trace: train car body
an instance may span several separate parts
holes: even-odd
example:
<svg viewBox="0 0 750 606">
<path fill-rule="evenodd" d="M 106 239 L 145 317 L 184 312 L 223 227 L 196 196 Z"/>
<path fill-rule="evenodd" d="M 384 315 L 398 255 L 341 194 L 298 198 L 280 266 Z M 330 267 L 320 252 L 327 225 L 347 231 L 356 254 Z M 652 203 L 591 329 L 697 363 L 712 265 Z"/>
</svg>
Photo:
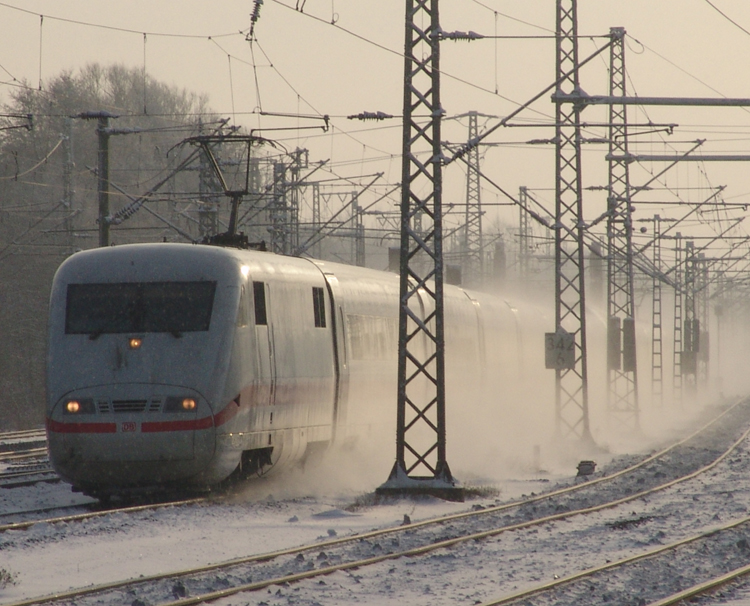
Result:
<svg viewBox="0 0 750 606">
<path fill-rule="evenodd" d="M 47 430 L 51 462 L 62 478 L 88 494 L 100 496 L 174 487 L 211 487 L 239 469 L 263 471 L 300 460 L 312 450 L 356 438 L 379 427 L 391 432 L 395 417 L 399 276 L 386 272 L 262 252 L 197 245 L 138 244 L 79 252 L 64 262 L 56 273 L 51 294 L 47 370 Z M 472 294 L 456 287 L 445 287 L 446 361 L 458 379 L 448 384 L 449 393 L 478 385 L 489 355 L 511 377 L 524 369 L 522 336 L 515 308 L 498 299 Z M 420 297 L 415 312 L 423 318 L 430 313 L 428 297 Z"/>
</svg>

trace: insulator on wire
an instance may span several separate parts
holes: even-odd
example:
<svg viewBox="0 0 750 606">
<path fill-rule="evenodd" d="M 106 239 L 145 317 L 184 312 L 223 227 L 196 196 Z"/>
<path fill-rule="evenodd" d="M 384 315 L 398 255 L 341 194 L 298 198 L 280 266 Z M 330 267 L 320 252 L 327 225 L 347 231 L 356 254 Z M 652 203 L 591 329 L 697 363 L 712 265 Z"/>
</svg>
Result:
<svg viewBox="0 0 750 606">
<path fill-rule="evenodd" d="M 472 31 L 466 32 L 456 31 L 452 32 L 448 32 L 440 31 L 440 38 L 444 40 L 449 40 L 458 41 L 462 40 L 467 41 L 471 41 L 481 39 L 483 39 L 485 36 Z"/>
<path fill-rule="evenodd" d="M 260 9 L 263 4 L 263 0 L 254 0 L 253 10 L 250 17 L 251 21 L 250 29 L 248 35 L 246 36 L 246 40 L 254 40 L 254 29 L 256 24 L 260 17 Z"/>
<path fill-rule="evenodd" d="M 360 121 L 375 120 L 380 121 L 393 118 L 394 116 L 380 111 L 376 112 L 366 112 L 366 111 L 355 115 L 351 115 L 347 116 L 347 119 L 354 120 L 362 120 Z"/>
</svg>

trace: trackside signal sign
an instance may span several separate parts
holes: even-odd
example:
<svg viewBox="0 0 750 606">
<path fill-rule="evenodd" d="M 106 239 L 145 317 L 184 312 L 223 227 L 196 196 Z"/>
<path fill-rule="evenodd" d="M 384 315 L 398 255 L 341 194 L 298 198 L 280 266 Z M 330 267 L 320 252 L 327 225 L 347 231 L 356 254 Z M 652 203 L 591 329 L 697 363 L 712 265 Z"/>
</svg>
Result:
<svg viewBox="0 0 750 606">
<path fill-rule="evenodd" d="M 545 333 L 545 367 L 548 369 L 562 370 L 575 368 L 575 339 L 573 334 L 569 333 L 560 327 L 557 332 L 551 333 Z"/>
</svg>

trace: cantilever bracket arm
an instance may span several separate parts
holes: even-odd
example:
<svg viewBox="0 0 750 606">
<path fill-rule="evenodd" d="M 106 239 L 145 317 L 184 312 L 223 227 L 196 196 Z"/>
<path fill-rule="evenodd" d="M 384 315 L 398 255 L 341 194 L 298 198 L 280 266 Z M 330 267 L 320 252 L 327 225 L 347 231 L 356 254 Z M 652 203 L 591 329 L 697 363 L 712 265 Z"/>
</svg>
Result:
<svg viewBox="0 0 750 606">
<path fill-rule="evenodd" d="M 552 98 L 557 103 L 579 103 L 585 105 L 630 105 L 655 106 L 723 107 L 750 107 L 750 98 L 706 98 L 684 97 L 641 97 L 596 95 L 578 94 L 565 94 L 555 93 Z"/>
</svg>

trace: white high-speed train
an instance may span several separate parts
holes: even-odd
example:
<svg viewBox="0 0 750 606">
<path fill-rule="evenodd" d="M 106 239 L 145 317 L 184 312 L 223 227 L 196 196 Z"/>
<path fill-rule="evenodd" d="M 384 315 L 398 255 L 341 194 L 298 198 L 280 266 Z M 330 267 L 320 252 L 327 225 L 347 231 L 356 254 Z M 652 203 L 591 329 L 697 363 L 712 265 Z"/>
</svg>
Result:
<svg viewBox="0 0 750 606">
<path fill-rule="evenodd" d="M 396 374 L 399 280 L 396 274 L 271 253 L 189 244 L 136 244 L 78 252 L 63 263 L 55 276 L 50 303 L 46 417 L 50 459 L 57 472 L 76 489 L 98 497 L 175 487 L 212 487 L 238 470 L 259 472 L 301 459 L 312 450 L 361 435 L 379 424 L 395 425 Z M 446 365 L 459 380 L 449 379 L 448 393 L 480 384 L 486 361 L 491 361 L 491 377 L 520 375 L 534 343 L 525 345 L 517 310 L 503 300 L 445 286 Z M 429 314 L 425 299 L 416 313 Z M 541 326 L 536 339 L 541 350 Z"/>
</svg>

